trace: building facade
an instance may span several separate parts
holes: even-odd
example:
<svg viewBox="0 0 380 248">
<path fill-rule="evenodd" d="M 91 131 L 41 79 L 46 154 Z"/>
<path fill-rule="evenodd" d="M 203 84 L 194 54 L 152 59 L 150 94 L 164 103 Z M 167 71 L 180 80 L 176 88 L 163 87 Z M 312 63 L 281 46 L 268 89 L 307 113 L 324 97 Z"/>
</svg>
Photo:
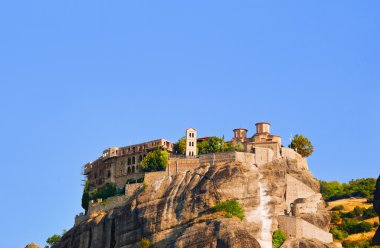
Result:
<svg viewBox="0 0 380 248">
<path fill-rule="evenodd" d="M 143 178 L 144 175 L 140 167 L 140 163 L 146 156 L 150 152 L 156 149 L 166 149 L 169 153 L 173 152 L 174 144 L 168 140 L 162 139 L 158 139 L 156 140 L 150 141 L 134 145 L 122 147 L 112 147 L 104 150 L 101 157 L 94 161 L 86 164 L 84 166 L 83 174 L 85 174 L 91 186 L 96 188 L 100 188 L 104 186 L 108 183 L 113 183 L 118 187 L 122 187 L 129 181 L 137 180 Z"/>
</svg>

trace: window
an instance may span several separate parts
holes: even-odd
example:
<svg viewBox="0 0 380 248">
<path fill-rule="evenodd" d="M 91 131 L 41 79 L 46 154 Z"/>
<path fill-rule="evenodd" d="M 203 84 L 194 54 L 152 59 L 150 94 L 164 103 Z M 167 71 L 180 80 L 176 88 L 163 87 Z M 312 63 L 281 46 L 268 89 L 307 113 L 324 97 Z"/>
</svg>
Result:
<svg viewBox="0 0 380 248">
<path fill-rule="evenodd" d="M 108 169 L 107 177 L 110 178 L 111 174 L 111 173 Z"/>
<path fill-rule="evenodd" d="M 189 146 L 191 146 L 191 142 L 189 142 Z"/>
<path fill-rule="evenodd" d="M 128 165 L 132 164 L 131 163 L 131 158 L 129 156 L 128 161 Z"/>
<path fill-rule="evenodd" d="M 135 164 L 135 157 L 132 157 L 132 164 Z"/>
</svg>

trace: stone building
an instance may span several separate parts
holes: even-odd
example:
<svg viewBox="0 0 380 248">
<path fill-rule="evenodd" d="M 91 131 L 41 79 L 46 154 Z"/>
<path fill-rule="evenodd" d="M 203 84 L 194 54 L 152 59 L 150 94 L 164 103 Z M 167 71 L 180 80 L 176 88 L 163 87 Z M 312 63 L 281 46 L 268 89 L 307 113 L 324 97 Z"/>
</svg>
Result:
<svg viewBox="0 0 380 248">
<path fill-rule="evenodd" d="M 118 187 L 123 187 L 127 182 L 143 178 L 143 173 L 140 168 L 140 163 L 150 151 L 152 151 L 158 148 L 167 150 L 169 153 L 173 152 L 174 144 L 168 140 L 162 139 L 155 140 L 133 145 L 122 147 L 112 147 L 104 150 L 101 157 L 94 161 L 86 164 L 84 166 L 83 174 L 86 175 L 89 182 L 92 187 L 99 188 L 103 187 L 108 183 L 113 183 Z"/>
<path fill-rule="evenodd" d="M 111 147 L 103 151 L 102 156 L 92 162 L 85 164 L 83 172 L 87 177 L 92 187 L 96 188 L 100 188 L 104 186 L 108 183 L 113 183 L 120 188 L 124 187 L 127 182 L 135 182 L 140 179 L 144 178 L 144 173 L 140 168 L 140 163 L 150 151 L 158 148 L 167 150 L 171 154 L 174 149 L 174 144 L 168 140 L 162 139 L 157 139 L 139 144 L 122 147 Z M 257 161 L 266 161 L 271 160 L 272 156 L 276 158 L 281 156 L 281 140 L 280 136 L 270 134 L 270 124 L 266 122 L 256 123 L 256 132 L 251 138 L 247 137 L 248 130 L 243 128 L 238 128 L 233 130 L 234 136 L 231 141 L 234 144 L 242 144 L 245 152 L 257 154 Z M 194 128 L 188 128 L 186 131 L 186 150 L 185 157 L 192 158 L 197 157 L 197 142 L 207 141 L 212 137 L 197 138 L 197 130 Z M 169 160 L 174 160 L 172 156 Z M 179 161 L 177 156 L 176 163 Z"/>
<path fill-rule="evenodd" d="M 270 123 L 265 122 L 255 123 L 256 129 L 256 133 L 250 138 L 247 137 L 248 130 L 243 128 L 238 128 L 233 130 L 234 134 L 232 141 L 232 143 L 236 144 L 241 143 L 244 147 L 246 152 L 250 152 L 255 153 L 255 148 L 268 148 L 273 150 L 275 158 L 281 156 L 280 151 L 281 153 L 281 137 L 279 136 L 270 134 Z"/>
</svg>

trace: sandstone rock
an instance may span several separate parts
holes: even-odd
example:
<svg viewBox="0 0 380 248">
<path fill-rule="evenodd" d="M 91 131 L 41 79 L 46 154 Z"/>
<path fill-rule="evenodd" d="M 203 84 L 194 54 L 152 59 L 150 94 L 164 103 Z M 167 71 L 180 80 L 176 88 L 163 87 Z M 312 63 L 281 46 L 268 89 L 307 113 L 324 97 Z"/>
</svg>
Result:
<svg viewBox="0 0 380 248">
<path fill-rule="evenodd" d="M 376 184 L 376 188 L 374 196 L 374 201 L 373 203 L 374 209 L 380 216 L 380 175 L 379 177 Z M 373 244 L 376 245 L 380 245 L 380 229 L 379 227 L 373 239 Z"/>
<path fill-rule="evenodd" d="M 247 162 L 230 162 L 218 163 L 212 166 L 203 166 L 172 176 L 164 175 L 157 178 L 142 192 L 137 195 L 123 207 L 116 208 L 106 214 L 95 216 L 75 226 L 65 234 L 55 248 L 122 248 L 138 247 L 142 238 L 148 238 L 155 247 L 258 247 L 271 247 L 271 233 L 278 228 L 277 216 L 284 213 L 286 190 L 286 175 L 290 174 L 318 193 L 319 189 L 319 183 L 310 173 L 301 163 L 306 162 L 281 158 L 261 166 L 256 166 Z M 209 211 L 216 203 L 229 199 L 236 199 L 245 211 L 246 217 L 242 220 L 235 218 L 228 219 L 222 214 L 217 215 Z M 322 203 L 316 211 L 302 217 L 308 222 L 324 229 L 328 228 L 328 219 Z M 311 246 L 313 241 L 304 241 L 299 244 L 311 244 L 305 247 L 324 247 L 322 246 Z"/>
<path fill-rule="evenodd" d="M 336 246 L 324 244 L 316 240 L 304 239 L 291 239 L 293 240 L 288 240 L 279 248 L 332 248 Z"/>
</svg>

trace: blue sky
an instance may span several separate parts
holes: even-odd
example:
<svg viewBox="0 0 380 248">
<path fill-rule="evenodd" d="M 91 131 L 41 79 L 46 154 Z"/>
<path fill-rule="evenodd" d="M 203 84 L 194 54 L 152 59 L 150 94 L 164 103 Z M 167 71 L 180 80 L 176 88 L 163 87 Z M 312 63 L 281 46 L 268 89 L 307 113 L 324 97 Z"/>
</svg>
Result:
<svg viewBox="0 0 380 248">
<path fill-rule="evenodd" d="M 3 247 L 23 247 L 29 242 L 36 242 L 42 246 L 48 237 L 72 226 L 75 214 L 81 211 L 80 202 L 82 187 L 81 166 L 86 162 L 96 159 L 104 148 L 131 144 L 161 137 L 175 141 L 183 135 L 187 127 L 196 127 L 201 135 L 223 135 L 231 139 L 233 128 L 245 126 L 253 134 L 255 121 L 267 121 L 272 123 L 272 133 L 283 136 L 283 143 L 287 146 L 291 134 L 301 133 L 307 136 L 315 145 L 315 152 L 309 159 L 310 170 L 318 179 L 346 181 L 361 177 L 377 177 L 379 173 L 380 105 L 380 36 L 379 1 L 273 1 L 104 1 L 41 1 L 18 1 L 0 1 L 0 138 L 2 179 L 0 183 L 2 193 L 0 239 Z"/>
</svg>

